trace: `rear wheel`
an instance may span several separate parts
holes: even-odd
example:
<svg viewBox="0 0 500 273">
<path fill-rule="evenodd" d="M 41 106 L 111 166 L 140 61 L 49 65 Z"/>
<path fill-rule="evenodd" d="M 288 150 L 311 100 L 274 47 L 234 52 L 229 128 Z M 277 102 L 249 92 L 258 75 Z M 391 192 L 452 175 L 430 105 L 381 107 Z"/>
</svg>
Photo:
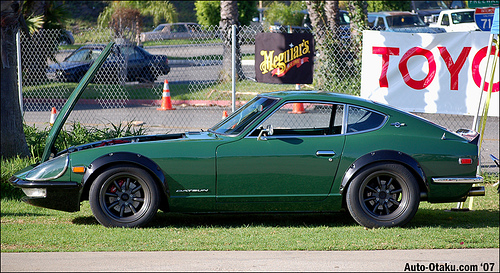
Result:
<svg viewBox="0 0 500 273">
<path fill-rule="evenodd" d="M 91 186 L 89 196 L 89 202 L 93 213 L 97 220 L 103 225 L 109 227 L 136 227 L 145 225 L 156 215 L 160 202 L 160 197 L 158 188 L 152 176 L 144 170 L 133 166 L 118 166 L 109 169 L 100 174 Z"/>
<path fill-rule="evenodd" d="M 369 228 L 401 226 L 409 222 L 414 216 L 418 208 L 420 197 L 418 184 L 414 176 L 403 166 L 398 164 L 384 163 L 379 163 L 363 170 L 354 177 L 348 188 L 346 198 L 348 210 L 355 221 L 364 226 Z"/>
</svg>

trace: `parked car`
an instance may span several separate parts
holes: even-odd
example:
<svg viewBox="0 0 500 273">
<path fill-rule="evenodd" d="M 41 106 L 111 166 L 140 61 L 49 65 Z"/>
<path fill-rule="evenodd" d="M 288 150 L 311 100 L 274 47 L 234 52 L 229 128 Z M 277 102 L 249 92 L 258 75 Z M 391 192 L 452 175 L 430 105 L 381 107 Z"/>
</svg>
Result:
<svg viewBox="0 0 500 273">
<path fill-rule="evenodd" d="M 410 1 L 411 11 L 417 14 L 424 23 L 428 25 L 432 23 L 436 22 L 438 16 L 441 11 L 449 9 L 444 1 L 424 1 L 418 0 L 416 1 Z"/>
<path fill-rule="evenodd" d="M 170 70 L 167 56 L 150 54 L 142 48 L 133 45 L 119 44 L 111 55 L 103 65 L 104 70 L 99 78 L 117 81 L 123 75 L 124 80 L 131 81 L 150 82 L 156 80 L 158 76 L 168 74 Z M 79 82 L 105 47 L 105 45 L 86 45 L 79 48 L 72 53 L 62 62 L 49 65 L 47 72 L 47 77 L 51 80 L 65 82 Z M 110 76 L 115 76 L 111 79 Z"/>
<path fill-rule="evenodd" d="M 475 21 L 475 9 L 452 9 L 450 10 L 445 10 L 440 13 L 436 23 L 432 23 L 428 26 L 435 27 L 439 27 L 444 28 L 447 32 L 464 31 L 478 31 L 480 30 Z"/>
<path fill-rule="evenodd" d="M 269 31 L 277 33 L 290 33 L 288 32 L 297 33 L 312 33 L 312 27 L 309 15 L 307 10 L 302 10 L 301 13 L 305 14 L 301 26 L 288 26 L 276 24 L 269 26 Z M 342 39 L 350 39 L 350 19 L 348 11 L 344 10 L 339 10 L 339 23 L 340 25 L 338 30 Z"/>
<path fill-rule="evenodd" d="M 348 95 L 311 91 L 299 91 L 264 93 L 251 100 L 228 117 L 206 131 L 136 136 L 95 142 L 59 151 L 54 150 L 55 139 L 85 86 L 83 80 L 60 112 L 49 134 L 41 162 L 18 172 L 8 180 L 14 186 L 24 190 L 26 202 L 36 206 L 65 211 L 79 211 L 82 200 L 88 200 L 94 216 L 102 225 L 112 227 L 133 227 L 147 225 L 160 208 L 164 211 L 190 213 L 221 213 L 322 212 L 339 211 L 345 208 L 359 224 L 368 227 L 383 227 L 402 226 L 413 218 L 421 201 L 434 203 L 464 201 L 466 197 L 484 195 L 484 187 L 472 185 L 483 181 L 476 174 L 478 159 L 478 133 L 462 129 L 455 133 L 419 117 L 382 104 Z M 94 73 L 96 66 L 87 75 Z M 90 81 L 90 75 L 83 78 Z"/>
<path fill-rule="evenodd" d="M 376 30 L 394 32 L 422 33 L 442 33 L 447 31 L 442 28 L 432 27 L 427 26 L 418 16 L 417 14 L 409 12 L 401 11 L 395 12 L 372 12 L 368 13 L 368 25 L 371 29 Z"/>
<path fill-rule="evenodd" d="M 183 39 L 198 38 L 208 38 L 214 36 L 214 35 L 210 33 L 203 30 L 199 24 L 195 23 L 170 23 L 166 24 L 161 24 L 152 31 L 150 32 L 145 32 L 140 34 L 140 38 L 141 42 L 163 40 Z"/>
</svg>

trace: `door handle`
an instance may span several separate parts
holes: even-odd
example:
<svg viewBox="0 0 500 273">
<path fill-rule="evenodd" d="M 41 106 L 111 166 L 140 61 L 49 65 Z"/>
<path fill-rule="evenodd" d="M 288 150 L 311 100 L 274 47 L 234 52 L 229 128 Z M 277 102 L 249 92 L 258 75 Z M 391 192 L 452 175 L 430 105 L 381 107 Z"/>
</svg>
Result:
<svg viewBox="0 0 500 273">
<path fill-rule="evenodd" d="M 337 154 L 333 151 L 327 151 L 323 150 L 319 150 L 316 152 L 316 156 L 321 157 L 333 157 Z"/>
</svg>

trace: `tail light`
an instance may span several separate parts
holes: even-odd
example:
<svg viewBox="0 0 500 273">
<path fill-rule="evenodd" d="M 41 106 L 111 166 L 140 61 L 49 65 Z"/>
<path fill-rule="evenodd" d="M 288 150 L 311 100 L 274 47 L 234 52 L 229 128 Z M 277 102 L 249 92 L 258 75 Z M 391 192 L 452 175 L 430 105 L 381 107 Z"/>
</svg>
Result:
<svg viewBox="0 0 500 273">
<path fill-rule="evenodd" d="M 464 165 L 468 165 L 472 164 L 473 160 L 470 158 L 459 158 L 459 164 Z"/>
</svg>

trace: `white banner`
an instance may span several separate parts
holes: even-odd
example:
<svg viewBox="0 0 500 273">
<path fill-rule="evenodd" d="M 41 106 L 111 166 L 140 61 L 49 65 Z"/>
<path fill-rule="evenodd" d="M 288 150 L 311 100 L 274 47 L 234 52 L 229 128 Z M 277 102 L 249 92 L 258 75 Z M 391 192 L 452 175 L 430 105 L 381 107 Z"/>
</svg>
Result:
<svg viewBox="0 0 500 273">
<path fill-rule="evenodd" d="M 490 33 L 477 31 L 473 32 L 457 32 L 436 34 L 404 33 L 399 33 L 372 31 L 364 31 L 362 63 L 361 97 L 393 106 L 411 112 L 456 114 L 475 115 L 479 104 L 481 82 L 485 72 L 487 60 L 486 56 Z M 488 116 L 499 116 L 499 77 L 500 71 L 497 63 L 493 84 L 493 89 Z M 495 49 L 493 46 L 489 64 L 488 73 L 483 95 L 483 105 L 486 98 L 493 65 L 493 56 Z"/>
</svg>

